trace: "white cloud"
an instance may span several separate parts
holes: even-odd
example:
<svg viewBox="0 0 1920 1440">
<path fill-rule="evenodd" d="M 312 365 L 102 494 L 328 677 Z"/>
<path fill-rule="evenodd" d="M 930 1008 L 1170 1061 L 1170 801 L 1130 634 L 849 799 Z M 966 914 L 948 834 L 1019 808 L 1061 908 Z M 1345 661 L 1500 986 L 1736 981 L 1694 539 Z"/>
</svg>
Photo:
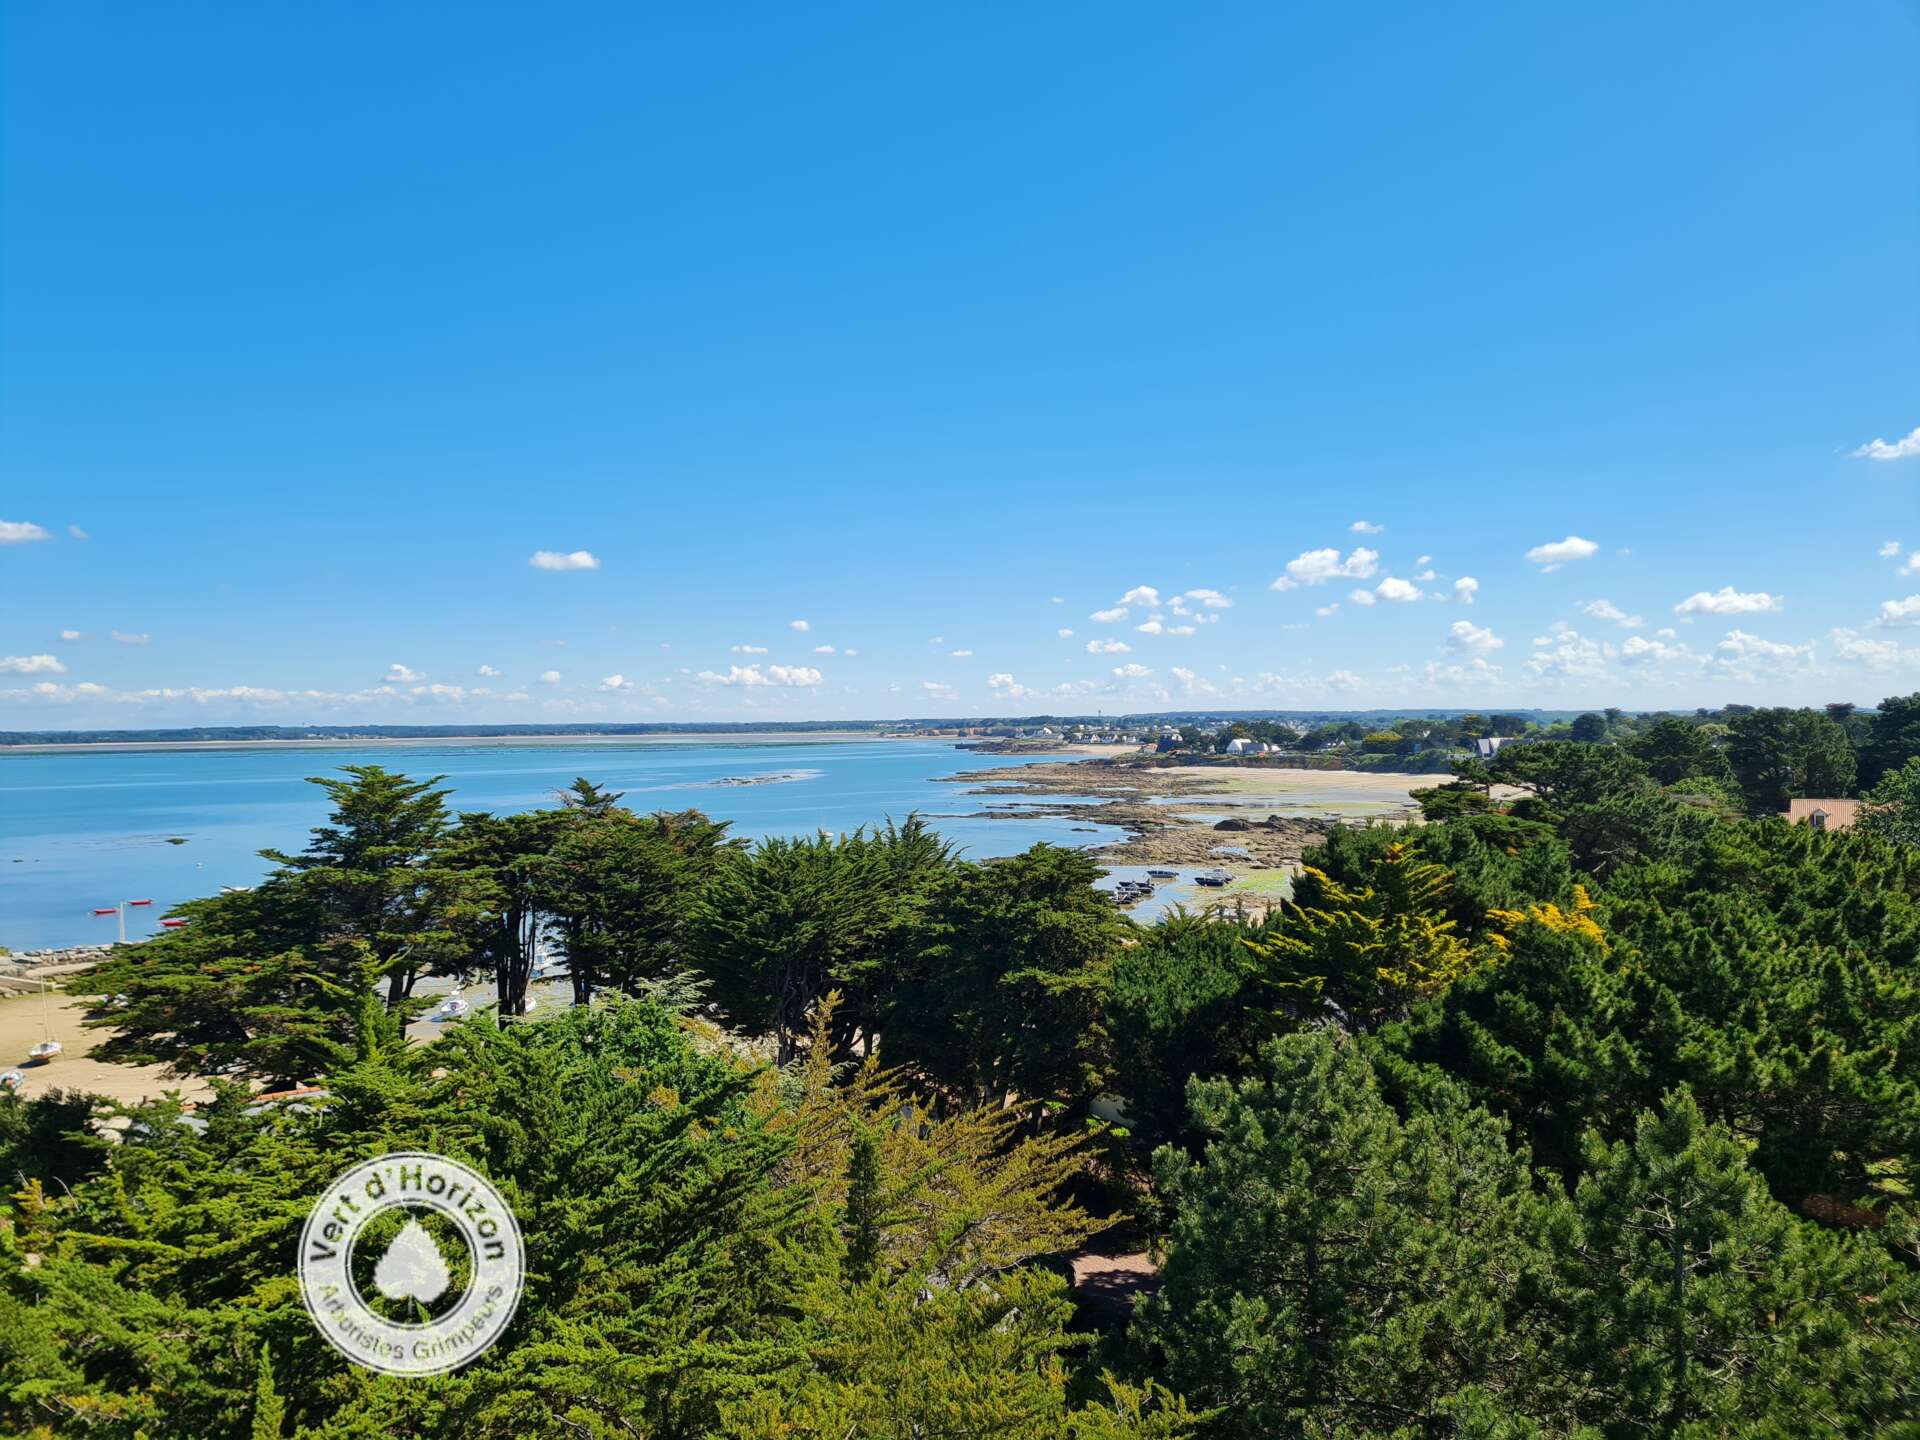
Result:
<svg viewBox="0 0 1920 1440">
<path fill-rule="evenodd" d="M 1897 641 L 1870 639 L 1849 628 L 1836 628 L 1829 633 L 1829 639 L 1833 642 L 1837 657 L 1844 661 L 1862 664 L 1874 669 L 1884 669 L 1899 665 L 1920 665 L 1920 649 L 1902 647 Z"/>
<path fill-rule="evenodd" d="M 0 656 L 0 673 L 35 674 L 39 673 L 60 674 L 66 673 L 66 666 L 54 656 L 41 654 L 26 656 Z"/>
<path fill-rule="evenodd" d="M 1075 632 L 1070 628 L 1062 627 L 1057 630 L 1057 638 L 1068 639 L 1073 638 Z"/>
<path fill-rule="evenodd" d="M 1056 604 L 1064 604 L 1064 597 L 1056 596 L 1049 596 L 1049 603 Z"/>
<path fill-rule="evenodd" d="M 388 684 L 413 683 L 422 681 L 426 678 L 423 673 L 414 670 L 408 666 L 399 662 L 393 662 L 382 679 Z"/>
<path fill-rule="evenodd" d="M 1436 571 L 1429 567 L 1422 569 L 1415 574 L 1414 578 L 1416 582 L 1427 583 L 1432 582 L 1438 578 Z M 1445 599 L 1445 596 L 1435 596 L 1439 599 Z"/>
<path fill-rule="evenodd" d="M 1286 574 L 1272 581 L 1270 588 L 1283 591 L 1302 585 L 1313 585 L 1340 578 L 1368 579 L 1376 572 L 1379 552 L 1363 547 L 1357 547 L 1342 560 L 1338 549 L 1329 547 L 1305 552 L 1286 565 Z"/>
<path fill-rule="evenodd" d="M 150 643 L 151 637 L 149 633 L 131 633 L 114 630 L 110 632 L 111 639 L 120 644 L 131 646 L 145 646 Z"/>
<path fill-rule="evenodd" d="M 481 677 L 494 678 L 500 676 L 502 672 L 488 664 L 482 664 L 477 667 L 476 674 Z"/>
<path fill-rule="evenodd" d="M 1357 520 L 1350 525 L 1349 529 L 1351 533 L 1371 536 L 1383 533 L 1386 526 L 1363 519 Z"/>
<path fill-rule="evenodd" d="M 1448 643 L 1451 648 L 1483 655 L 1504 647 L 1505 642 L 1489 628 L 1476 626 L 1470 622 L 1463 620 L 1454 622 L 1450 627 Z"/>
<path fill-rule="evenodd" d="M 1153 672 L 1150 668 L 1139 664 L 1130 662 L 1124 665 L 1113 668 L 1111 673 L 1117 678 L 1124 679 L 1135 679 L 1149 677 Z"/>
<path fill-rule="evenodd" d="M 1135 627 L 1138 632 L 1153 635 L 1159 635 L 1165 632 L 1166 627 L 1159 618 L 1153 618 Z"/>
<path fill-rule="evenodd" d="M 1127 591 L 1116 603 L 1121 606 L 1141 605 L 1151 607 L 1161 603 L 1157 587 L 1139 585 Z"/>
<path fill-rule="evenodd" d="M 47 540 L 50 536 L 46 530 L 37 524 L 26 522 L 0 520 L 0 545 L 22 543 Z"/>
<path fill-rule="evenodd" d="M 1562 623 L 1556 621 L 1548 636 L 1535 638 L 1536 650 L 1527 660 L 1528 668 L 1543 678 L 1593 678 L 1605 674 L 1605 661 L 1610 653 L 1608 648 L 1580 634 Z"/>
<path fill-rule="evenodd" d="M 631 690 L 634 686 L 621 674 L 617 673 L 606 677 L 600 682 L 599 691 L 613 693 Z"/>
<path fill-rule="evenodd" d="M 790 667 L 779 665 L 770 665 L 763 668 L 756 665 L 744 667 L 733 666 L 724 674 L 709 670 L 700 671 L 695 678 L 702 684 L 735 687 L 805 687 L 819 685 L 823 679 L 822 672 L 809 666 Z"/>
<path fill-rule="evenodd" d="M 1920 573 L 1920 551 L 1915 551 L 1907 556 L 1905 563 L 1901 566 L 1898 573 L 1905 574 L 1913 574 Z"/>
<path fill-rule="evenodd" d="M 91 538 L 89 533 L 76 524 L 70 524 L 66 527 L 70 536 L 77 541 L 86 541 Z"/>
<path fill-rule="evenodd" d="M 1117 623 L 1126 619 L 1129 613 L 1129 608 L 1125 606 L 1117 606 L 1091 613 L 1088 618 L 1098 623 L 1106 624 Z"/>
<path fill-rule="evenodd" d="M 1220 592 L 1211 589 L 1197 588 L 1184 592 L 1184 597 L 1198 602 L 1208 609 L 1219 609 L 1232 608 L 1234 601 Z"/>
<path fill-rule="evenodd" d="M 77 642 L 84 638 L 81 631 L 74 629 L 64 629 L 59 632 L 59 639 L 64 642 Z"/>
<path fill-rule="evenodd" d="M 804 634 L 810 631 L 811 627 L 810 622 L 804 619 L 794 619 L 789 622 L 789 628 L 795 632 Z"/>
<path fill-rule="evenodd" d="M 958 699 L 957 692 L 951 685 L 942 682 L 928 681 L 922 681 L 921 688 L 931 698 L 947 701 Z"/>
<path fill-rule="evenodd" d="M 859 652 L 856 648 L 850 647 L 846 647 L 840 653 L 846 657 L 854 657 L 858 656 Z"/>
<path fill-rule="evenodd" d="M 1851 453 L 1852 458 L 1866 458 L 1884 461 L 1896 460 L 1920 455 L 1920 426 L 1916 428 L 1903 437 L 1892 442 L 1877 438 L 1859 447 Z"/>
<path fill-rule="evenodd" d="M 1813 649 L 1812 643 L 1797 646 L 1769 641 L 1735 628 L 1716 647 L 1730 663 L 1752 660 L 1787 660 L 1811 657 Z"/>
<path fill-rule="evenodd" d="M 1111 638 L 1088 641 L 1085 647 L 1087 654 L 1108 654 L 1129 652 L 1131 647 L 1123 641 Z"/>
<path fill-rule="evenodd" d="M 541 550 L 533 553 L 528 563 L 534 568 L 549 571 L 588 571 L 600 569 L 601 561 L 587 550 L 568 552 Z"/>
<path fill-rule="evenodd" d="M 1481 584 L 1472 576 L 1463 576 L 1453 582 L 1454 596 L 1460 603 L 1470 605 L 1474 603 Z"/>
<path fill-rule="evenodd" d="M 952 650 L 948 652 L 949 658 L 972 658 L 974 654 L 974 650 L 967 648 L 961 648 Z"/>
<path fill-rule="evenodd" d="M 1920 593 L 1901 600 L 1889 600 L 1881 604 L 1877 622 L 1884 627 L 1900 627 L 1920 625 Z"/>
<path fill-rule="evenodd" d="M 1537 545 L 1526 552 L 1525 559 L 1540 566 L 1546 571 L 1553 571 L 1570 562 L 1590 558 L 1598 552 L 1598 543 L 1571 534 L 1561 541 Z"/>
<path fill-rule="evenodd" d="M 1585 614 L 1594 618 L 1619 624 L 1625 628 L 1641 628 L 1645 624 L 1643 617 L 1628 614 L 1602 597 L 1596 600 L 1579 602 L 1578 608 Z"/>
<path fill-rule="evenodd" d="M 836 647 L 830 644 L 821 644 L 813 647 L 813 653 L 830 655 L 836 653 Z"/>
<path fill-rule="evenodd" d="M 1375 593 L 1383 600 L 1398 603 L 1410 603 L 1419 601 L 1422 597 L 1422 593 L 1417 586 L 1406 580 L 1392 576 L 1384 577 L 1375 589 Z"/>
<path fill-rule="evenodd" d="M 1317 607 L 1315 611 L 1316 616 L 1323 618 L 1331 616 L 1339 610 L 1339 602 L 1332 602 L 1324 606 Z"/>
<path fill-rule="evenodd" d="M 554 685 L 560 683 L 562 677 L 561 672 L 552 669 L 542 672 L 539 678 L 541 684 Z"/>
<path fill-rule="evenodd" d="M 1622 657 L 1631 662 L 1653 662 L 1665 664 L 1686 661 L 1697 661 L 1702 659 L 1683 644 L 1671 643 L 1670 638 L 1673 632 L 1662 632 L 1670 639 L 1650 639 L 1637 635 L 1628 637 L 1622 647 Z"/>
<path fill-rule="evenodd" d="M 1716 592 L 1700 591 L 1674 606 L 1674 613 L 1683 616 L 1698 614 L 1728 615 L 1777 612 L 1784 609 L 1784 598 L 1765 592 L 1740 592 L 1728 585 Z"/>
<path fill-rule="evenodd" d="M 1878 549 L 1878 555 L 1882 558 L 1891 558 L 1899 556 L 1902 550 L 1902 543 L 1897 540 L 1890 540 L 1883 543 Z"/>
<path fill-rule="evenodd" d="M 1349 598 L 1352 603 L 1364 607 L 1372 607 L 1376 602 L 1376 598 L 1373 592 L 1362 588 L 1357 588 L 1350 592 Z"/>
<path fill-rule="evenodd" d="M 767 647 L 748 644 L 735 644 L 729 647 L 731 653 L 752 654 L 764 654 L 768 653 Z"/>
</svg>

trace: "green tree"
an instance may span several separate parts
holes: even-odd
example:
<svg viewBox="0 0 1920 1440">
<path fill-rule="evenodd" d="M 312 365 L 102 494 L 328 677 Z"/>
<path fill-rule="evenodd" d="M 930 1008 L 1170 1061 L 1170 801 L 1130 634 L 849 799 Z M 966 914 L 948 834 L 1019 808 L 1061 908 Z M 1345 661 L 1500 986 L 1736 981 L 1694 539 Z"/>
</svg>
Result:
<svg viewBox="0 0 1920 1440">
<path fill-rule="evenodd" d="M 1769 1195 L 1730 1134 L 1708 1123 L 1688 1094 L 1679 1091 L 1639 1119 L 1631 1141 L 1595 1147 L 1554 1250 L 1566 1301 L 1553 1359 L 1575 1417 L 1607 1436 L 1740 1434 L 1851 1435 L 1906 1433 L 1920 1413 L 1920 1331 L 1916 1331 L 1916 1277 L 1895 1267 L 1873 1239 L 1827 1233 L 1794 1218 Z"/>
<path fill-rule="evenodd" d="M 1860 779 L 1864 785 L 1873 786 L 1920 755 L 1920 690 L 1909 695 L 1888 697 L 1881 700 L 1872 719 L 1860 757 Z"/>
<path fill-rule="evenodd" d="M 341 767 L 348 778 L 312 777 L 334 803 L 330 825 L 314 828 L 308 846 L 297 855 L 269 849 L 261 852 L 316 898 L 315 912 L 325 920 L 326 932 L 315 939 L 347 940 L 362 946 L 388 984 L 387 1003 L 395 1008 L 409 995 L 420 974 L 459 955 L 459 943 L 447 920 L 461 879 L 441 855 L 451 829 L 444 790 L 435 788 L 443 776 L 417 781 L 370 764 Z"/>
<path fill-rule="evenodd" d="M 1852 793 L 1857 759 L 1844 729 L 1822 713 L 1776 707 L 1752 710 L 1730 720 L 1727 759 L 1751 811 L 1759 814 L 1783 812 L 1794 797 L 1842 797 Z"/>
<path fill-rule="evenodd" d="M 1155 1156 L 1156 1182 L 1169 1221 L 1164 1286 L 1137 1314 L 1131 1338 L 1149 1367 L 1194 1404 L 1220 1407 L 1211 1434 L 1255 1440 L 1297 1435 L 1449 1433 L 1445 1417 L 1469 1390 L 1513 1391 L 1525 1382 L 1540 1342 L 1535 1315 L 1548 1270 L 1541 1244 L 1544 1210 L 1533 1197 L 1524 1159 L 1509 1153 L 1500 1124 L 1441 1086 L 1431 1092 L 1432 1105 L 1403 1120 L 1386 1101 L 1357 1042 L 1314 1031 L 1277 1039 L 1264 1051 L 1259 1073 L 1241 1082 L 1193 1080 L 1189 1091 L 1196 1121 L 1214 1136 L 1199 1160 L 1169 1146 Z"/>
<path fill-rule="evenodd" d="M 1669 787 L 1690 779 L 1731 780 L 1732 772 L 1726 758 L 1713 743 L 1713 737 L 1701 725 L 1670 717 L 1658 721 L 1627 744 L 1626 749 L 1644 765 L 1659 784 Z"/>
<path fill-rule="evenodd" d="M 1920 755 L 1906 761 L 1901 767 L 1886 774 L 1863 797 L 1865 804 L 1856 824 L 1863 830 L 1909 846 L 1920 845 Z"/>
</svg>

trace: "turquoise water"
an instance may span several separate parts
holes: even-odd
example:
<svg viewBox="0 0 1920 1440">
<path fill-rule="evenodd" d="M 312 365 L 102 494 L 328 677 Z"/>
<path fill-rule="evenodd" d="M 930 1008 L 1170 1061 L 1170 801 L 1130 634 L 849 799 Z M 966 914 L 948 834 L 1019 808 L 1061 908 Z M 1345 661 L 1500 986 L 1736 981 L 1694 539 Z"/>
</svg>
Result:
<svg viewBox="0 0 1920 1440">
<path fill-rule="evenodd" d="M 985 800 L 937 779 L 961 771 L 1016 767 L 1037 757 L 976 755 L 937 741 L 770 741 L 759 740 L 304 746 L 272 749 L 108 750 L 26 754 L 0 752 L 0 945 L 16 950 L 112 940 L 118 921 L 89 913 L 122 900 L 151 898 L 154 906 L 127 911 L 129 938 L 152 933 L 168 906 L 233 885 L 253 885 L 270 868 L 255 853 L 263 847 L 297 850 L 326 813 L 325 795 L 303 779 L 355 763 L 374 763 L 418 777 L 445 774 L 453 808 L 512 812 L 554 803 L 554 793 L 580 774 L 618 791 L 635 810 L 698 808 L 733 824 L 733 834 L 749 837 L 847 831 L 918 811 L 969 857 L 987 858 L 1015 853 L 1041 841 L 1070 846 L 1099 845 L 1122 837 L 1116 828 L 1053 818 L 960 819 L 952 812 L 985 810 Z M 723 777 L 782 776 L 775 784 L 723 785 Z"/>
</svg>

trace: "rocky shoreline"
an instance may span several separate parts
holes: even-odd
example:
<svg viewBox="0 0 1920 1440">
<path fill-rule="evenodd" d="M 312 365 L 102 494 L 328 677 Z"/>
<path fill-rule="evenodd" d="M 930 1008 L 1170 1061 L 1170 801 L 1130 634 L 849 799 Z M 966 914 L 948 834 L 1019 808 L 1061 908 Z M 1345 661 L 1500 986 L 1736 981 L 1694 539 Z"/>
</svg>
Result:
<svg viewBox="0 0 1920 1440">
<path fill-rule="evenodd" d="M 0 957 L 0 962 L 17 970 L 36 970 L 52 968 L 71 968 L 101 963 L 116 946 L 106 943 L 12 952 Z"/>
</svg>

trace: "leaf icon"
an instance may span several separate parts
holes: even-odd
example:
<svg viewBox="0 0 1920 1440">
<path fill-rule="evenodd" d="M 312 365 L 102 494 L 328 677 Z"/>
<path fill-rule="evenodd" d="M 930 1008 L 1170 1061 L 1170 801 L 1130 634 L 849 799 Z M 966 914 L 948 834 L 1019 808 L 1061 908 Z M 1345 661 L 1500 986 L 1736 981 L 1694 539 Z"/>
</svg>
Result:
<svg viewBox="0 0 1920 1440">
<path fill-rule="evenodd" d="M 430 1303 L 446 1291 L 450 1283 L 450 1275 L 437 1243 L 417 1220 L 409 1219 L 391 1242 L 376 1267 L 373 1278 L 375 1286 L 390 1300 L 412 1299 L 424 1304 Z"/>
</svg>

